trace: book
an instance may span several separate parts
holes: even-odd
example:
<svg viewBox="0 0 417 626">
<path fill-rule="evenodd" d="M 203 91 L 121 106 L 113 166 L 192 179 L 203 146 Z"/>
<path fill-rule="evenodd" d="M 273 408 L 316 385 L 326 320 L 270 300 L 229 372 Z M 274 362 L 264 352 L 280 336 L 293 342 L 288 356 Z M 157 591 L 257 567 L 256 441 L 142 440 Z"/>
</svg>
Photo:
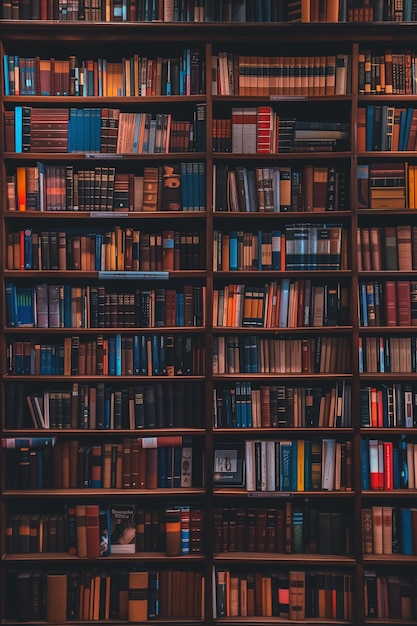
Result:
<svg viewBox="0 0 417 626">
<path fill-rule="evenodd" d="M 134 505 L 122 504 L 109 506 L 110 516 L 110 552 L 115 554 L 135 553 L 136 537 L 135 509 Z"/>
</svg>

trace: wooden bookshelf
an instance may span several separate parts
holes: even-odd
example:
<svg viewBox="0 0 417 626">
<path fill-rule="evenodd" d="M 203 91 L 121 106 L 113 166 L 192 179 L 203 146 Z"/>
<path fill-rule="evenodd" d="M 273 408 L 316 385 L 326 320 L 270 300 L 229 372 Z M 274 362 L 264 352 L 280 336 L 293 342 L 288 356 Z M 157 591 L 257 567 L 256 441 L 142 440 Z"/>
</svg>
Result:
<svg viewBox="0 0 417 626">
<path fill-rule="evenodd" d="M 385 116 L 394 108 L 406 112 L 416 107 L 416 93 L 382 93 L 360 86 L 363 50 L 369 51 L 375 77 L 390 49 L 411 62 L 416 30 L 415 23 L 286 21 L 211 22 L 90 21 L 33 20 L 0 20 L 2 132 L 0 145 L 1 213 L 1 390 L 0 621 L 4 623 L 128 623 L 143 610 L 151 621 L 215 624 L 272 623 L 417 624 L 415 493 L 417 488 L 417 278 L 417 228 L 415 224 L 414 149 L 368 150 L 358 147 L 364 108 Z M 84 506 L 97 505 L 101 513 L 91 521 L 94 546 L 126 508 L 135 508 L 135 537 L 131 552 L 81 556 Z M 158 151 L 114 143 L 109 115 L 132 114 L 138 139 L 147 122 L 170 121 Z M 45 126 L 52 108 L 70 119 L 53 130 L 66 147 L 35 148 L 18 124 L 26 109 L 44 113 L 37 125 Z M 35 64 L 72 60 L 77 95 L 54 93 L 40 93 Z M 32 601 L 37 594 L 67 589 L 67 618 L 57 606 Z M 102 59 L 119 71 L 117 91 L 104 91 Z M 128 573 L 136 568 L 149 574 L 145 595 L 132 578 L 130 607 Z M 188 123 L 187 147 L 175 148 L 174 122 Z M 380 508 L 385 512 L 385 544 L 373 534 Z M 396 321 L 387 315 L 387 293 L 397 296 Z M 166 91 L 168 68 L 184 78 Z M 167 509 L 185 516 L 167 530 Z M 15 94 L 17 75 L 23 90 L 33 82 L 36 93 Z M 89 136 L 90 143 L 74 144 L 74 129 Z M 169 557 L 165 547 L 174 537 L 180 554 Z M 386 240 L 393 230 L 404 237 L 387 248 Z M 86 115 L 99 112 L 94 133 Z M 406 262 L 392 264 L 400 245 Z M 135 591 L 148 603 L 137 607 Z M 77 126 L 77 112 L 84 112 L 83 126 Z M 368 449 L 376 445 L 376 467 Z M 382 466 L 392 462 L 390 480 Z M 372 249 L 371 231 L 380 238 Z"/>
</svg>

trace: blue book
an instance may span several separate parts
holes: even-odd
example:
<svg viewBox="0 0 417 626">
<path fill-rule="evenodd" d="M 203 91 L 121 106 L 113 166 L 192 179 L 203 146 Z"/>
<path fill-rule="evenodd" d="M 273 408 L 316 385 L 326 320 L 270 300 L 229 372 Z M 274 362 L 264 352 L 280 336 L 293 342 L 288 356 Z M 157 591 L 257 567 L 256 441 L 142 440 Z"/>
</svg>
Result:
<svg viewBox="0 0 417 626">
<path fill-rule="evenodd" d="M 245 387 L 245 395 L 246 399 L 245 406 L 245 413 L 246 425 L 249 429 L 253 426 L 253 422 L 252 399 L 251 384 L 248 380 L 248 382 L 244 383 Z"/>
<path fill-rule="evenodd" d="M 280 485 L 280 491 L 292 491 L 292 470 L 293 462 L 292 464 L 293 448 L 292 441 L 284 442 L 286 441 L 280 441 L 279 446 L 279 463 Z"/>
<path fill-rule="evenodd" d="M 159 342 L 158 335 L 152 335 L 151 340 L 150 338 L 151 343 L 151 347 L 152 369 L 152 375 L 156 376 L 160 375 L 160 370 L 159 347 Z"/>
<path fill-rule="evenodd" d="M 187 172 L 186 176 L 187 194 L 188 210 L 191 211 L 193 210 L 195 202 L 194 191 L 195 189 L 194 180 L 193 163 L 189 161 L 186 165 L 186 172 Z"/>
<path fill-rule="evenodd" d="M 184 293 L 177 293 L 176 296 L 176 325 L 179 326 L 185 326 L 185 297 Z"/>
<path fill-rule="evenodd" d="M 198 202 L 197 207 L 193 207 L 201 211 L 204 211 L 206 207 L 206 183 L 205 162 L 199 162 L 198 165 L 199 179 L 199 183 L 198 187 L 199 191 Z"/>
<path fill-rule="evenodd" d="M 241 427 L 243 426 L 242 419 L 242 394 L 241 383 L 238 381 L 236 381 L 235 386 L 235 405 L 236 423 L 236 427 Z"/>
<path fill-rule="evenodd" d="M 413 112 L 413 108 L 412 107 L 408 107 L 406 112 L 404 130 L 403 139 L 402 150 L 406 151 L 407 149 L 410 131 L 412 119 Z"/>
<path fill-rule="evenodd" d="M 361 468 L 362 490 L 370 490 L 370 476 L 369 457 L 368 440 L 362 438 L 361 443 Z"/>
<path fill-rule="evenodd" d="M 411 509 L 400 507 L 400 546 L 401 554 L 408 555 L 413 555 L 413 546 L 412 523 Z"/>
<path fill-rule="evenodd" d="M 408 488 L 408 476 L 407 453 L 407 445 L 406 441 L 398 441 L 399 461 L 399 484 L 401 489 Z"/>
<path fill-rule="evenodd" d="M 101 233 L 95 233 L 95 270 L 99 272 L 102 268 L 102 252 L 103 234 Z"/>
<path fill-rule="evenodd" d="M 281 270 L 281 230 L 272 230 L 272 270 Z"/>
<path fill-rule="evenodd" d="M 18 313 L 17 310 L 17 293 L 16 286 L 10 283 L 6 283 L 5 292 L 6 290 L 6 301 L 7 321 L 7 325 L 12 328 L 17 326 Z"/>
<path fill-rule="evenodd" d="M 374 105 L 368 105 L 366 108 L 366 151 L 372 151 L 373 145 L 373 127 L 374 109 Z"/>
<path fill-rule="evenodd" d="M 140 336 L 136 334 L 135 333 L 133 340 L 133 374 L 135 375 L 139 375 L 141 370 L 140 367 Z"/>
<path fill-rule="evenodd" d="M 278 325 L 280 327 L 287 327 L 288 323 L 288 312 L 289 300 L 290 278 L 284 278 L 281 282 L 281 290 L 280 305 Z"/>
<path fill-rule="evenodd" d="M 121 376 L 122 374 L 122 338 L 120 333 L 119 332 L 116 336 L 115 352 L 116 354 L 116 376 Z"/>
<path fill-rule="evenodd" d="M 412 20 L 412 0 L 403 0 L 403 12 L 402 21 L 405 22 L 411 22 Z"/>
<path fill-rule="evenodd" d="M 362 319 L 362 323 L 363 327 L 368 326 L 368 318 L 367 299 L 367 295 L 366 284 L 362 283 L 360 287 L 361 305 Z"/>
<path fill-rule="evenodd" d="M 297 441 L 292 442 L 291 463 L 291 491 L 297 491 L 297 476 L 298 454 L 298 450 Z"/>
<path fill-rule="evenodd" d="M 15 153 L 22 153 L 23 149 L 22 140 L 22 128 L 23 110 L 22 106 L 16 106 L 15 109 Z"/>
<path fill-rule="evenodd" d="M 229 231 L 229 271 L 236 271 L 238 268 L 238 235 L 237 231 Z"/>
<path fill-rule="evenodd" d="M 71 326 L 71 285 L 68 284 L 64 286 L 64 327 L 69 329 Z"/>
<path fill-rule="evenodd" d="M 147 375 L 148 371 L 147 370 L 147 337 L 144 335 L 140 335 L 140 366 L 141 370 L 140 375 Z"/>
<path fill-rule="evenodd" d="M 188 192 L 187 183 L 188 185 L 187 163 L 181 162 L 180 166 L 181 186 L 180 184 L 181 192 L 181 202 L 183 211 L 188 211 L 190 207 L 189 208 Z"/>
<path fill-rule="evenodd" d="M 163 376 L 167 374 L 166 357 L 165 340 L 165 336 L 163 335 L 159 335 L 158 338 L 159 361 L 159 375 Z"/>
<path fill-rule="evenodd" d="M 398 448 L 394 446 L 393 449 L 393 489 L 399 489 L 400 487 L 400 471 L 399 456 L 399 452 Z"/>
<path fill-rule="evenodd" d="M 258 345 L 258 339 L 256 335 L 249 335 L 249 345 L 250 367 L 250 373 L 258 373 L 259 369 Z"/>
<path fill-rule="evenodd" d="M 399 152 L 404 150 L 404 144 L 405 130 L 406 126 L 408 109 L 401 111 L 400 118 L 399 140 L 398 148 Z"/>
<path fill-rule="evenodd" d="M 192 162 L 193 172 L 192 176 L 193 192 L 193 200 L 191 210 L 198 210 L 201 203 L 199 198 L 200 194 L 200 188 L 201 178 L 199 174 L 199 162 Z"/>
<path fill-rule="evenodd" d="M 157 450 L 158 462 L 158 488 L 168 488 L 167 479 L 167 460 L 166 456 L 167 448 L 163 447 L 159 447 Z"/>
<path fill-rule="evenodd" d="M 9 70 L 9 55 L 5 54 L 3 57 L 4 65 L 3 64 L 4 70 L 3 68 L 4 74 L 4 95 L 7 96 L 11 95 L 10 92 Z"/>
<path fill-rule="evenodd" d="M 139 142 L 139 133 L 141 117 L 141 113 L 136 113 L 135 120 L 135 125 L 134 129 L 133 138 L 132 153 L 138 154 Z"/>
</svg>

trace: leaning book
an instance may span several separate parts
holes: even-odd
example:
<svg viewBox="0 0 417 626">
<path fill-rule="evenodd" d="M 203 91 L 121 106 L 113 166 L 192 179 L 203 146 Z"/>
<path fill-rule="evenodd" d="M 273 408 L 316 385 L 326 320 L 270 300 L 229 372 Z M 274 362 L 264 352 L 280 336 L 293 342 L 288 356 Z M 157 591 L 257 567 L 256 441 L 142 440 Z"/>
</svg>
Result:
<svg viewBox="0 0 417 626">
<path fill-rule="evenodd" d="M 109 509 L 110 513 L 110 552 L 113 554 L 120 554 L 135 553 L 136 547 L 135 505 L 130 504 L 118 504 L 116 505 L 110 505 Z"/>
</svg>

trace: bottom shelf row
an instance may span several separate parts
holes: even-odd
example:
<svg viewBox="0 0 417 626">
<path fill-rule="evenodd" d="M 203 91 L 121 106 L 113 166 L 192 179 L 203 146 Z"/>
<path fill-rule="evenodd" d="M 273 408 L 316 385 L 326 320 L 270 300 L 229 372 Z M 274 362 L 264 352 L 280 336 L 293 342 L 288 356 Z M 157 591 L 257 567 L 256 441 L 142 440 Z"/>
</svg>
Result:
<svg viewBox="0 0 417 626">
<path fill-rule="evenodd" d="M 63 571 L 46 571 L 38 568 L 7 572 L 7 619 L 28 622 L 36 620 L 52 622 L 110 620 L 138 622 L 176 618 L 198 621 L 205 620 L 206 577 L 200 569 L 183 567 L 179 569 L 144 569 L 139 563 L 129 568 L 114 564 L 109 567 L 76 568 Z M 317 619 L 353 622 L 358 619 L 361 604 L 355 594 L 356 579 L 352 571 L 343 570 L 326 565 L 317 570 L 313 568 L 258 568 L 245 571 L 240 568 L 214 567 L 212 577 L 214 619 L 231 618 L 276 618 L 294 621 Z M 395 620 L 413 623 L 417 618 L 417 577 L 412 569 L 385 575 L 373 570 L 364 570 L 364 617 Z"/>
</svg>

